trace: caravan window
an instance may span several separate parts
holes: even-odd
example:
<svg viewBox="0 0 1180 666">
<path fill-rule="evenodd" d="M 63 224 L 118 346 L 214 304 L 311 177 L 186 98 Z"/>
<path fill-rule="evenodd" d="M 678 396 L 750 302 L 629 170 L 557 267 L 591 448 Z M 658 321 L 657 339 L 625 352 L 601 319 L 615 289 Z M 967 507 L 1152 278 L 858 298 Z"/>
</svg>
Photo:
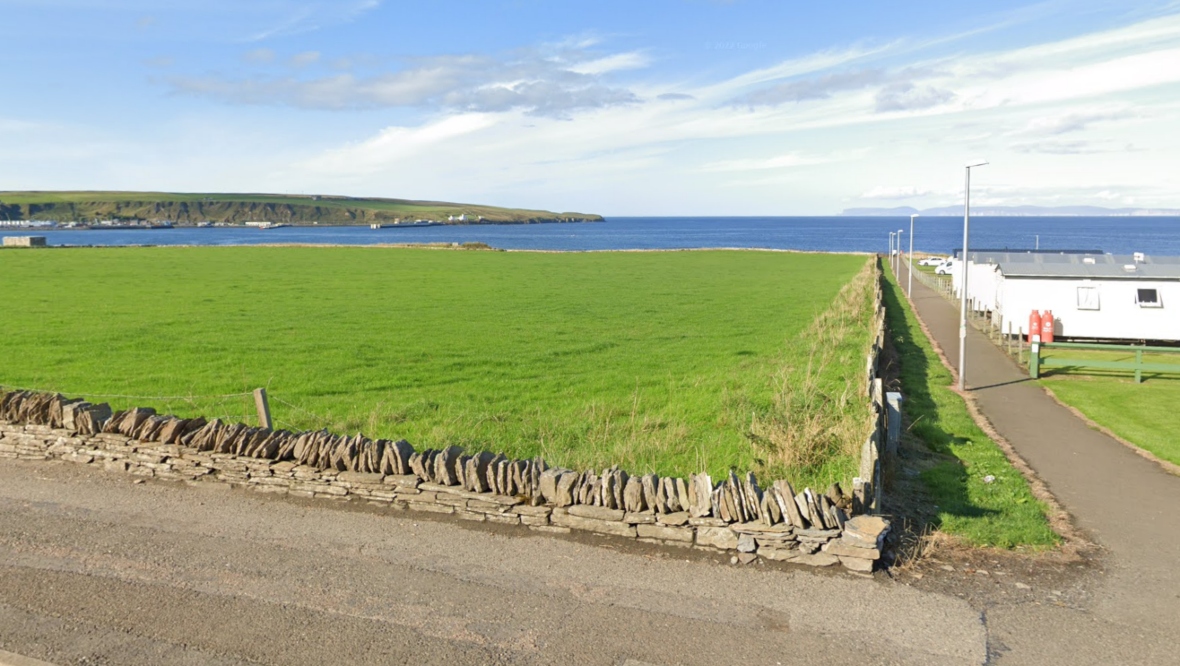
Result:
<svg viewBox="0 0 1180 666">
<path fill-rule="evenodd" d="M 1142 289 L 1137 289 L 1136 300 L 1140 307 L 1163 307 L 1157 289 Z"/>
<path fill-rule="evenodd" d="M 1100 305 L 1098 287 L 1082 286 L 1077 288 L 1077 308 L 1080 310 L 1100 310 Z"/>
</svg>

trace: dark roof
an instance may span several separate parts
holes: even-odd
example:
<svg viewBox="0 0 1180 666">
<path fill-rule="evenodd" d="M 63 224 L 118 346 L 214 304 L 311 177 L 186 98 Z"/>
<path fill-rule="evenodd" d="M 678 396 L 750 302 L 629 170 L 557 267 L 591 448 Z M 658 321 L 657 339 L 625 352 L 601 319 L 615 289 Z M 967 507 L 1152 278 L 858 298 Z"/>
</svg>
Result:
<svg viewBox="0 0 1180 666">
<path fill-rule="evenodd" d="M 972 262 L 996 264 L 1004 277 L 1064 278 L 1076 278 L 1091 279 L 1095 278 L 1141 280 L 1147 279 L 1164 280 L 1180 280 L 1180 257 L 1159 257 L 1143 255 L 1083 254 L 1068 254 L 981 252 L 971 251 L 970 256 Z"/>
<path fill-rule="evenodd" d="M 1103 254 L 1102 250 L 1094 249 L 1090 250 L 1070 249 L 1022 249 L 1000 248 L 972 248 L 968 251 L 974 256 L 977 253 L 985 253 L 994 254 L 998 253 L 1017 254 L 1076 254 L 1099 255 Z M 952 251 L 951 256 L 957 258 L 961 256 L 962 252 L 962 248 L 957 248 Z"/>
</svg>

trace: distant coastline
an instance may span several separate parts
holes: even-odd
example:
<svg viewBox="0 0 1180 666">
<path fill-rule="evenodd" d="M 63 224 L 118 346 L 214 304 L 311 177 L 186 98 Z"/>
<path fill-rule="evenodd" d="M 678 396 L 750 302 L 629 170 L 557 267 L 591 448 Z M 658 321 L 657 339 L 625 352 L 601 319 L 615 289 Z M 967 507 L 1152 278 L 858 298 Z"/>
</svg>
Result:
<svg viewBox="0 0 1180 666">
<path fill-rule="evenodd" d="M 142 228 L 154 226 L 258 226 L 262 225 L 321 226 L 391 226 L 430 223 L 445 225 L 514 224 L 602 222 L 602 215 L 512 208 L 474 204 L 382 198 L 363 198 L 323 195 L 224 193 L 180 193 L 89 191 L 0 191 L 0 221 L 32 221 L 82 225 L 91 227 Z"/>
<path fill-rule="evenodd" d="M 1169 217 L 1180 216 L 1180 209 L 1142 208 L 1109 208 L 1094 206 L 1060 206 L 1054 207 L 1032 206 L 972 206 L 971 211 L 973 215 L 993 217 Z M 962 205 L 919 209 L 907 206 L 884 208 L 865 207 L 844 209 L 841 215 L 851 217 L 907 217 L 914 214 L 933 217 L 954 217 L 963 215 Z"/>
</svg>

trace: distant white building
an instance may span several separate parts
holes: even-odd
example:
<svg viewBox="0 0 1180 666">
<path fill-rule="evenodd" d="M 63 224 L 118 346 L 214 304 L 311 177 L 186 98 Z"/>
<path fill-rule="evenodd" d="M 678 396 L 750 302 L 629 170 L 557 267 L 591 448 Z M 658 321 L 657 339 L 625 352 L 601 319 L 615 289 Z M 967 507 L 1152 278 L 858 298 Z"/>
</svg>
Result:
<svg viewBox="0 0 1180 666">
<path fill-rule="evenodd" d="M 1180 257 L 1151 257 L 1142 253 L 1119 255 L 1092 253 L 1063 254 L 1015 252 L 969 253 L 968 270 L 968 298 L 977 312 L 990 313 L 993 322 L 1005 332 L 1027 331 L 1029 316 L 1033 310 L 1054 312 L 1054 336 L 1087 339 L 1180 341 Z M 955 291 L 960 294 L 961 275 L 955 275 Z"/>
</svg>

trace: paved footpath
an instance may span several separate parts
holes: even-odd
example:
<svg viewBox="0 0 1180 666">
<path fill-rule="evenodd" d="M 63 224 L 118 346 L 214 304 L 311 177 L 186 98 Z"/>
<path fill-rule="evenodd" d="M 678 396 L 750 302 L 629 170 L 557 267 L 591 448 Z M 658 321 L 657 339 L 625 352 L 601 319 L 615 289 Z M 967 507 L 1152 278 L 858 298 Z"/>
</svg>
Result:
<svg viewBox="0 0 1180 666">
<path fill-rule="evenodd" d="M 1090 593 L 1086 607 L 1057 613 L 1017 607 L 987 614 L 992 636 L 1011 650 L 1002 656 L 1003 663 L 1035 663 L 1039 655 L 1055 663 L 1180 663 L 1180 479 L 1112 438 L 1090 427 L 1047 395 L 1021 368 L 978 331 L 968 327 L 966 388 L 991 424 L 1029 464 L 1089 537 L 1102 547 L 1101 561 L 1106 570 Z M 915 279 L 912 303 L 933 337 L 953 364 L 958 361 L 958 308 Z"/>
</svg>

